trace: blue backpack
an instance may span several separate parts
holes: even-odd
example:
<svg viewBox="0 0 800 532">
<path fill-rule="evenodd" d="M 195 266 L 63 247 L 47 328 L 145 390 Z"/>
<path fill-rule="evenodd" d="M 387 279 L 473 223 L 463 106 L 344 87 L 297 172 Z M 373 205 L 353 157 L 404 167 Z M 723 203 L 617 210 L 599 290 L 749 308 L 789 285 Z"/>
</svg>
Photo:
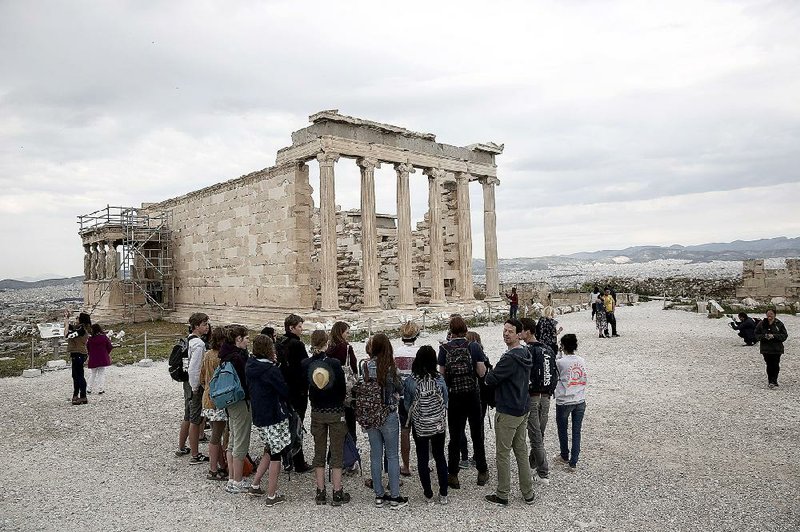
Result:
<svg viewBox="0 0 800 532">
<path fill-rule="evenodd" d="M 230 362 L 224 361 L 216 368 L 212 377 L 209 383 L 209 397 L 214 404 L 216 409 L 223 409 L 244 399 L 245 397 L 245 392 L 242 386 L 236 370 Z"/>
</svg>

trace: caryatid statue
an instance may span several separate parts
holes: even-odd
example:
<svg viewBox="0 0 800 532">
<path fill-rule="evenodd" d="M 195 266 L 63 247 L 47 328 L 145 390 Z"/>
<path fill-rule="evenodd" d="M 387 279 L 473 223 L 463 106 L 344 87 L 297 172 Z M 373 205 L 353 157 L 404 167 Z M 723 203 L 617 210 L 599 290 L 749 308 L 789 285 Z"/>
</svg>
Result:
<svg viewBox="0 0 800 532">
<path fill-rule="evenodd" d="M 86 244 L 82 247 L 84 247 L 84 280 L 88 280 L 91 279 L 91 252 L 90 245 Z"/>
<path fill-rule="evenodd" d="M 91 253 L 90 262 L 90 266 L 89 279 L 93 280 L 97 280 L 97 245 L 98 244 L 94 243 L 90 245 Z"/>
<path fill-rule="evenodd" d="M 97 254 L 97 267 L 96 265 L 97 273 L 97 279 L 102 280 L 106 278 L 105 272 L 106 270 L 106 258 L 105 243 L 102 241 L 97 244 L 98 253 Z"/>
<path fill-rule="evenodd" d="M 106 278 L 111 279 L 115 279 L 117 276 L 118 267 L 117 262 L 117 254 L 114 241 L 109 239 L 108 244 L 109 250 L 107 254 L 106 261 Z"/>
</svg>

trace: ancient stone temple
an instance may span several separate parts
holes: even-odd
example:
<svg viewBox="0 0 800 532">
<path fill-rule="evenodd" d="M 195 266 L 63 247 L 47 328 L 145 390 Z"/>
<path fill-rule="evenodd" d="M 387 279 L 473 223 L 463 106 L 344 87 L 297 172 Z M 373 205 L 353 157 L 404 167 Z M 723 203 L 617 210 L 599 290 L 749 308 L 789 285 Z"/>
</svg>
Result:
<svg viewBox="0 0 800 532">
<path fill-rule="evenodd" d="M 85 306 L 112 319 L 140 319 L 156 311 L 169 319 L 184 320 L 191 312 L 202 310 L 218 321 L 257 324 L 282 318 L 289 312 L 326 319 L 411 313 L 424 306 L 450 312 L 474 305 L 469 184 L 482 188 L 487 300 L 500 302 L 497 263 L 495 188 L 499 183 L 495 158 L 504 146 L 485 142 L 462 147 L 439 143 L 434 135 L 352 117 L 330 110 L 311 115 L 309 126 L 293 133 L 291 146 L 279 150 L 275 166 L 161 202 L 144 204 L 139 208 L 108 208 L 79 218 L 85 253 Z M 337 207 L 335 193 L 336 167 L 354 163 L 360 171 L 360 210 L 343 211 Z M 397 206 L 396 215 L 376 214 L 375 169 L 390 164 L 395 170 Z M 428 195 L 428 211 L 421 223 L 411 226 L 410 188 L 424 179 Z M 319 206 L 314 206 L 307 162 L 317 160 L 319 168 Z"/>
</svg>

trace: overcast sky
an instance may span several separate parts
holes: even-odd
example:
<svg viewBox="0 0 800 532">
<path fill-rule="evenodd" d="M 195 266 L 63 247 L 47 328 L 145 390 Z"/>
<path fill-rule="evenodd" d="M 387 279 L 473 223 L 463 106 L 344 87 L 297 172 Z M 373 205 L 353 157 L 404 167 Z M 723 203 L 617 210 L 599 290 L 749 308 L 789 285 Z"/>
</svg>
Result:
<svg viewBox="0 0 800 532">
<path fill-rule="evenodd" d="M 274 165 L 276 150 L 291 144 L 290 133 L 308 125 L 308 116 L 323 109 L 436 134 L 438 142 L 459 145 L 489 141 L 506 144 L 498 159 L 498 244 L 500 257 L 535 256 L 641 245 L 689 244 L 800 235 L 800 1 L 565 1 L 475 2 L 129 1 L 6 1 L 0 2 L 0 278 L 82 274 L 83 261 L 75 217 L 109 205 L 133 206 L 164 199 Z M 342 158 L 336 167 L 336 201 L 345 208 L 358 207 L 358 174 L 354 162 Z M 378 211 L 395 214 L 395 172 L 387 164 L 376 173 Z M 477 183 L 471 189 L 474 255 L 483 258 L 482 196 Z M 418 172 L 412 176 L 413 219 L 422 219 L 428 198 L 425 178 Z M 313 163 L 311 185 L 318 188 L 317 166 Z"/>
</svg>

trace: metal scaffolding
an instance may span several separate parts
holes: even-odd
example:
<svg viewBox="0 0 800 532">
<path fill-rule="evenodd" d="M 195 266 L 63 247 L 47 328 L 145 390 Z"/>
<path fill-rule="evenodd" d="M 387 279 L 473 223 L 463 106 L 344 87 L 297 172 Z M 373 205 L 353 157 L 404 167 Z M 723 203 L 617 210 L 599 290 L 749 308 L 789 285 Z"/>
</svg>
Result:
<svg viewBox="0 0 800 532">
<path fill-rule="evenodd" d="M 115 235 L 115 241 L 121 244 L 121 260 L 117 280 L 121 284 L 123 296 L 124 319 L 135 320 L 137 312 L 155 313 L 162 317 L 165 311 L 174 310 L 174 278 L 170 223 L 172 214 L 168 211 L 152 212 L 137 208 L 107 206 L 106 208 L 78 217 L 79 232 L 82 237 L 91 236 L 91 233 Z M 102 298 L 102 294 L 95 298 L 95 307 Z M 102 290 L 108 290 L 112 283 L 106 283 Z"/>
</svg>

